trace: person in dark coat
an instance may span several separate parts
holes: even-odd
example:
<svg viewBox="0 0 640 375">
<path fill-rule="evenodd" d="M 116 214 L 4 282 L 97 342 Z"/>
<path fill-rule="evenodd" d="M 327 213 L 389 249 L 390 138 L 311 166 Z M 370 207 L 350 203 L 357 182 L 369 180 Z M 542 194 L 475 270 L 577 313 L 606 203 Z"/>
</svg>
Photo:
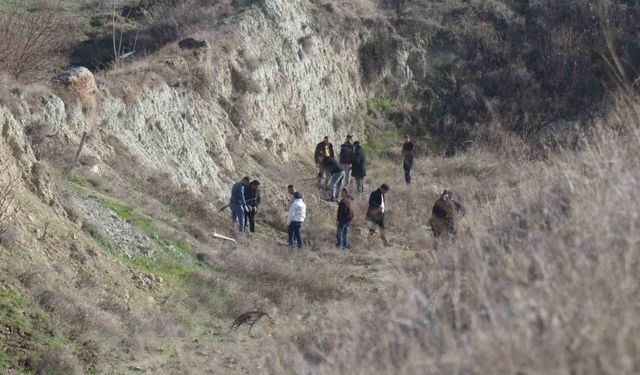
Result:
<svg viewBox="0 0 640 375">
<path fill-rule="evenodd" d="M 351 173 L 353 160 L 354 144 L 352 142 L 352 135 L 347 135 L 345 143 L 341 145 L 339 157 L 339 161 L 343 170 L 345 171 L 345 180 L 343 184 L 345 186 L 349 186 L 350 182 Z"/>
<path fill-rule="evenodd" d="M 328 136 L 325 136 L 322 142 L 317 145 L 314 154 L 314 160 L 319 171 L 319 176 L 318 183 L 320 184 L 322 180 L 322 174 L 321 163 L 324 158 L 328 157 L 335 158 L 335 155 L 333 145 L 331 144 Z M 326 174 L 324 181 L 324 186 L 328 186 L 330 175 Z"/>
<path fill-rule="evenodd" d="M 403 165 L 405 181 L 408 186 L 412 181 L 411 170 L 414 165 L 416 150 L 415 145 L 411 141 L 410 135 L 405 135 L 405 140 L 402 147 Z"/>
<path fill-rule="evenodd" d="M 259 206 L 261 202 L 261 197 L 259 188 L 260 184 L 258 180 L 253 180 L 255 181 L 250 182 L 249 187 L 245 189 L 244 193 L 247 209 L 246 216 L 249 224 L 249 228 L 251 233 L 255 233 L 255 217 Z"/>
<path fill-rule="evenodd" d="M 353 216 L 354 216 L 353 211 L 351 208 L 351 204 L 354 198 L 346 193 L 342 198 L 338 206 L 337 217 L 336 245 L 336 247 L 343 249 L 343 250 L 349 248 L 348 239 L 348 230 L 352 222 Z"/>
<path fill-rule="evenodd" d="M 366 157 L 365 150 L 361 146 L 360 142 L 357 140 L 354 144 L 354 148 L 352 170 L 352 175 L 356 180 L 356 184 L 357 192 L 360 193 L 364 192 L 365 181 L 366 173 Z"/>
<path fill-rule="evenodd" d="M 385 212 L 387 208 L 385 200 L 385 195 L 390 189 L 388 185 L 382 184 L 379 188 L 370 194 L 369 204 L 366 217 L 372 224 L 370 230 L 370 234 L 374 234 L 376 231 L 376 225 L 379 229 L 381 238 L 384 244 L 388 244 L 385 234 Z"/>
</svg>

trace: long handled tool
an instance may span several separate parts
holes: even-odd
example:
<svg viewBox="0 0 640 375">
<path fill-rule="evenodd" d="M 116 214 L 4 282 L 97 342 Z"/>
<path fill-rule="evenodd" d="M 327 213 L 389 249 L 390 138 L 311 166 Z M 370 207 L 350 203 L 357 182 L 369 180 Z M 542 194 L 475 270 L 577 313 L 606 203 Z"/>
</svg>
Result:
<svg viewBox="0 0 640 375">
<path fill-rule="evenodd" d="M 219 234 L 215 232 L 213 234 L 214 239 L 215 238 L 221 239 L 233 242 L 238 242 L 235 239 Z"/>
<path fill-rule="evenodd" d="M 230 207 L 231 204 L 228 204 L 224 206 L 219 208 L 219 211 L 222 211 Z M 251 202 L 256 200 L 258 198 L 252 198 L 250 199 L 249 199 L 245 201 L 246 203 Z"/>
</svg>

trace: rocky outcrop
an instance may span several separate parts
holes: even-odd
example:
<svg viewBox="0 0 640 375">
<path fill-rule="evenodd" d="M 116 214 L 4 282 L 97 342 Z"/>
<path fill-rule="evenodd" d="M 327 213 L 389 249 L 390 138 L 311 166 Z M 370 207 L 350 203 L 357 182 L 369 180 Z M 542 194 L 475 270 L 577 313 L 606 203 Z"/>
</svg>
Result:
<svg viewBox="0 0 640 375">
<path fill-rule="evenodd" d="M 193 90 L 160 82 L 149 88 L 134 87 L 137 91 L 133 102 L 104 92 L 96 111 L 87 111 L 84 105 L 78 106 L 63 103 L 56 97 L 48 98 L 42 117 L 63 131 L 60 136 L 78 145 L 83 132 L 87 130 L 91 137 L 83 152 L 104 160 L 114 153 L 113 139 L 124 145 L 142 162 L 152 168 L 164 171 L 177 181 L 196 189 L 207 187 L 218 190 L 239 175 L 259 173 L 260 166 L 253 162 L 252 155 L 267 155 L 283 162 L 301 157 L 306 158 L 315 143 L 325 135 L 340 137 L 346 133 L 363 134 L 363 129 L 336 129 L 336 117 L 359 107 L 364 100 L 365 92 L 360 83 L 359 74 L 358 38 L 345 37 L 339 48 L 316 29 L 300 1 L 268 0 L 258 4 L 226 21 L 232 23 L 237 44 L 224 52 L 219 45 L 220 40 L 212 40 L 211 44 L 193 39 L 180 42 L 185 56 L 175 56 L 185 62 L 175 67 L 206 76 L 206 91 L 212 95 L 201 95 Z M 67 91 L 82 97 L 93 97 L 98 91 L 91 73 L 85 68 L 74 68 L 56 77 L 55 82 Z M 216 55 L 213 59 L 190 58 L 194 51 L 204 51 L 205 55 Z"/>
<path fill-rule="evenodd" d="M 83 97 L 90 97 L 95 95 L 98 91 L 94 76 L 87 68 L 81 67 L 73 67 L 61 73 L 53 79 L 53 82 L 64 87 L 67 90 Z"/>
</svg>

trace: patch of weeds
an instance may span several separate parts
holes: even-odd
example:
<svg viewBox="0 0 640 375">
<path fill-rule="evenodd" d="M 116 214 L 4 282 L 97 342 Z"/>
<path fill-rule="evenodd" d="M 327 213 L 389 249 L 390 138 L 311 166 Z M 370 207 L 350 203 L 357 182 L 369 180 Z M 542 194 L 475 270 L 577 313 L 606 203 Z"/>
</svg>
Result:
<svg viewBox="0 0 640 375">
<path fill-rule="evenodd" d="M 389 111 L 396 107 L 395 103 L 391 100 L 386 98 L 377 97 L 373 97 L 369 99 L 368 104 L 371 109 L 379 111 Z"/>
<path fill-rule="evenodd" d="M 370 129 L 374 128 L 377 122 L 375 118 L 372 116 L 368 114 L 363 113 L 359 116 L 365 126 L 366 129 Z"/>
<path fill-rule="evenodd" d="M 27 298 L 20 292 L 12 290 L 0 285 L 0 323 L 19 332 L 19 340 L 25 340 L 19 345 L 27 345 L 28 349 L 43 346 L 53 349 L 73 349 L 76 347 L 74 342 L 66 336 L 55 336 L 49 327 L 50 325 L 44 313 L 37 308 L 31 306 Z M 12 353 L 10 349 L 9 351 L 0 354 L 0 369 L 6 369 L 10 368 L 18 374 L 28 374 L 24 370 L 16 369 L 16 364 L 21 362 L 25 359 L 19 357 L 23 352 Z"/>
<path fill-rule="evenodd" d="M 393 130 L 388 130 L 369 137 L 369 142 L 362 146 L 370 157 L 380 157 L 383 155 L 399 143 L 400 136 L 400 132 L 396 129 L 391 129 Z"/>
<path fill-rule="evenodd" d="M 78 193 L 82 193 L 84 191 L 88 189 L 95 189 L 99 187 L 99 183 L 96 181 L 90 178 L 80 174 L 72 174 L 66 182 L 67 188 L 74 192 Z"/>
<path fill-rule="evenodd" d="M 111 200 L 95 196 L 90 196 L 90 198 L 101 204 L 105 208 L 110 210 L 116 214 L 121 219 L 135 226 L 140 229 L 149 237 L 157 241 L 158 236 L 152 223 L 151 219 L 134 212 L 132 208 Z"/>
</svg>

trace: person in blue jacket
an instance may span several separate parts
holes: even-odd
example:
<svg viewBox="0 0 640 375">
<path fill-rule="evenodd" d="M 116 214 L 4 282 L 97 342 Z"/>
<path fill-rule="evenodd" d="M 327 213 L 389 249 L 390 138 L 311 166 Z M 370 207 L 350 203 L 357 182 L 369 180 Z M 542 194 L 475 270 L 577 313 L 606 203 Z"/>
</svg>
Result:
<svg viewBox="0 0 640 375">
<path fill-rule="evenodd" d="M 245 199 L 245 190 L 250 183 L 250 178 L 245 176 L 241 181 L 235 183 L 232 188 L 230 201 L 229 206 L 231 210 L 232 214 L 232 219 L 234 224 L 238 222 L 240 232 L 244 232 L 246 224 L 246 212 L 248 212 L 250 208 L 248 206 Z"/>
</svg>

